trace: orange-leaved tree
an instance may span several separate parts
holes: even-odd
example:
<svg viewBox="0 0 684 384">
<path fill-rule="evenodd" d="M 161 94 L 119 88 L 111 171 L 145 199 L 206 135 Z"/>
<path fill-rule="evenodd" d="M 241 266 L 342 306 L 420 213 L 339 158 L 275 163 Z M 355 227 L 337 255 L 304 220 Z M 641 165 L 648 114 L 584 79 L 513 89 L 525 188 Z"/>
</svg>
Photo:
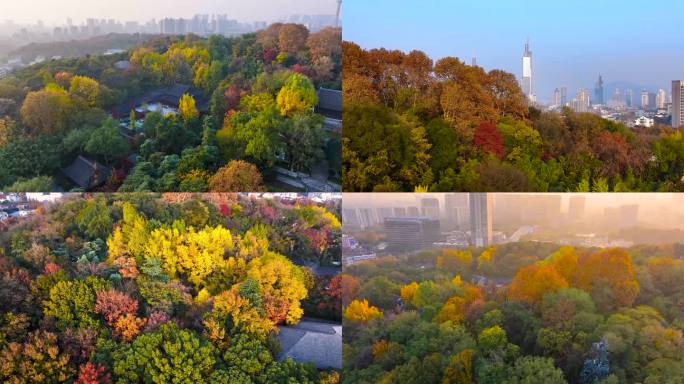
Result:
<svg viewBox="0 0 684 384">
<path fill-rule="evenodd" d="M 520 269 L 514 277 L 509 289 L 508 295 L 511 300 L 524 301 L 535 304 L 541 303 L 544 294 L 568 287 L 568 283 L 556 270 L 553 266 L 535 264 Z"/>
</svg>

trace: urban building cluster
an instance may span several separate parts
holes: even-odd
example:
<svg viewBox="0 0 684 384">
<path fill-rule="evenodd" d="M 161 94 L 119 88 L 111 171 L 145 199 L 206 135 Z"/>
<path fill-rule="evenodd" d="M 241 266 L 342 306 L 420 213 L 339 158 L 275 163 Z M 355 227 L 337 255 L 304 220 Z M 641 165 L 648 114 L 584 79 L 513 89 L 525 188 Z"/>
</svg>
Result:
<svg viewBox="0 0 684 384">
<path fill-rule="evenodd" d="M 342 240 L 344 261 L 347 265 L 398 252 L 409 253 L 432 247 L 449 248 L 485 247 L 496 244 L 522 241 L 535 233 L 542 238 L 555 231 L 566 234 L 556 239 L 564 243 L 585 246 L 606 247 L 626 244 L 624 240 L 609 238 L 606 233 L 618 233 L 636 228 L 639 223 L 639 206 L 632 204 L 627 204 L 605 207 L 588 226 L 589 213 L 584 195 L 570 196 L 565 210 L 561 194 L 527 194 L 449 193 L 444 195 L 443 201 L 434 196 L 417 198 L 415 205 L 392 206 L 344 207 L 342 211 L 345 233 Z M 361 245 L 352 233 L 374 230 L 384 234 L 382 242 L 373 249 Z"/>
<path fill-rule="evenodd" d="M 85 39 L 112 33 L 129 34 L 181 34 L 192 33 L 203 36 L 215 34 L 226 35 L 234 35 L 252 32 L 265 28 L 271 22 L 267 20 L 247 22 L 242 22 L 231 18 L 226 14 L 198 14 L 190 18 L 165 18 L 158 20 L 154 19 L 144 22 L 89 18 L 81 23 L 75 22 L 72 18 L 68 18 L 64 24 L 56 25 L 49 25 L 42 21 L 38 21 L 31 25 L 19 24 L 11 20 L 6 21 L 0 25 L 0 36 L 10 37 L 15 45 L 21 45 L 33 42 L 52 42 Z M 316 31 L 329 26 L 334 26 L 338 24 L 336 15 L 292 15 L 277 21 L 302 24 L 312 31 Z"/>
<path fill-rule="evenodd" d="M 598 79 L 593 90 L 593 96 L 591 90 L 587 88 L 580 88 L 573 99 L 569 99 L 567 86 L 556 87 L 550 105 L 545 106 L 550 110 L 560 110 L 566 106 L 579 113 L 596 113 L 609 120 L 622 122 L 631 127 L 651 127 L 657 124 L 671 125 L 676 128 L 681 127 L 684 121 L 684 80 L 673 80 L 671 89 L 668 96 L 668 90 L 661 88 L 656 91 L 643 88 L 636 91 L 631 88 L 614 88 L 610 98 L 606 98 L 606 89 L 603 77 L 600 73 Z M 531 103 L 538 104 L 537 97 L 533 90 L 533 66 L 532 53 L 528 40 L 525 44 L 522 60 L 522 68 L 520 80 L 521 89 Z"/>
</svg>

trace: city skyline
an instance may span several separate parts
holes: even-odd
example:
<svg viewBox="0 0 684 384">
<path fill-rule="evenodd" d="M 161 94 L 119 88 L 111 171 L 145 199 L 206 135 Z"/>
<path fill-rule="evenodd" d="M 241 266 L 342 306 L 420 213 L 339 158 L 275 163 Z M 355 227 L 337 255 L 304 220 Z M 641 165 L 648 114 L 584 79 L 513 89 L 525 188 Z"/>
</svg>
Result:
<svg viewBox="0 0 684 384">
<path fill-rule="evenodd" d="M 245 22 L 262 21 L 275 21 L 294 15 L 318 15 L 322 14 L 335 15 L 337 7 L 337 0 L 290 0 L 286 1 L 256 0 L 246 3 L 235 0 L 198 0 L 191 2 L 180 2 L 172 7 L 166 6 L 167 2 L 162 0 L 150 0 L 141 3 L 134 0 L 102 0 L 95 2 L 84 2 L 77 0 L 64 0 L 58 3 L 51 0 L 28 0 L 21 2 L 13 2 L 3 5 L 3 12 L 0 18 L 0 23 L 11 21 L 16 24 L 36 24 L 39 20 L 47 26 L 65 25 L 70 18 L 75 25 L 85 23 L 87 19 L 114 19 L 122 22 L 131 21 L 143 23 L 153 19 L 176 18 L 189 18 L 197 14 L 227 14 L 229 18 Z"/>
<path fill-rule="evenodd" d="M 669 88 L 672 80 L 681 78 L 681 69 L 676 65 L 684 60 L 684 42 L 677 39 L 677 14 L 684 12 L 684 4 L 673 1 L 665 1 L 645 6 L 614 1 L 595 3 L 581 0 L 570 7 L 538 0 L 510 2 L 488 1 L 474 3 L 429 1 L 420 7 L 397 6 L 396 1 L 379 0 L 370 4 L 345 4 L 344 38 L 366 48 L 383 48 L 407 51 L 418 49 L 424 51 L 434 60 L 447 56 L 455 56 L 469 64 L 474 56 L 478 64 L 487 70 L 502 69 L 512 73 L 520 80 L 521 74 L 520 62 L 525 42 L 529 39 L 530 49 L 534 54 L 534 70 L 533 89 L 539 101 L 546 103 L 552 100 L 555 88 L 567 87 L 571 95 L 581 88 L 593 89 L 598 75 L 603 74 L 605 89 L 626 88 L 623 84 L 631 82 L 633 88 L 646 88 L 652 92 Z"/>
</svg>

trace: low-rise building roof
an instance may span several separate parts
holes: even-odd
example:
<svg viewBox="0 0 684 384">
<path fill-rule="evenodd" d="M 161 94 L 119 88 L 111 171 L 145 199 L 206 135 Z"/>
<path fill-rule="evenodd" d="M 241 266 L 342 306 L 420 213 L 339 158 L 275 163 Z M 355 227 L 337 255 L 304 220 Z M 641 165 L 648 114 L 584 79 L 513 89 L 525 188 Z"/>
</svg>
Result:
<svg viewBox="0 0 684 384">
<path fill-rule="evenodd" d="M 105 183 L 108 179 L 111 173 L 111 169 L 97 162 L 97 161 L 88 159 L 82 156 L 78 156 L 76 160 L 63 171 L 65 175 L 81 188 L 88 189 L 92 189 Z"/>
<path fill-rule="evenodd" d="M 320 88 L 317 93 L 318 97 L 318 103 L 315 108 L 315 112 L 329 118 L 340 120 L 342 119 L 342 92 L 338 90 L 334 90 L 325 88 Z"/>
<path fill-rule="evenodd" d="M 298 362 L 303 362 L 312 363 L 319 369 L 342 369 L 342 324 L 340 324 L 307 319 L 301 321 L 297 325 L 289 326 L 281 326 L 278 338 L 281 345 L 281 352 L 278 358 L 280 362 L 285 359 L 290 358 Z"/>
</svg>

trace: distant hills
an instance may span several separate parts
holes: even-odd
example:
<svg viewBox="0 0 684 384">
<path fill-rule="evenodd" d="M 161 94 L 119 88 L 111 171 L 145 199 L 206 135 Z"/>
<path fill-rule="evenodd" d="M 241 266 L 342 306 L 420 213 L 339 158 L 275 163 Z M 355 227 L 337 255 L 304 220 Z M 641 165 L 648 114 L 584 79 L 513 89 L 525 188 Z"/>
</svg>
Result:
<svg viewBox="0 0 684 384">
<path fill-rule="evenodd" d="M 42 43 L 32 43 L 6 53 L 6 57 L 15 57 L 20 56 L 25 63 L 33 61 L 38 56 L 43 56 L 48 59 L 54 56 L 60 56 L 64 58 L 80 57 L 81 56 L 102 54 L 109 49 L 128 49 L 141 44 L 158 35 L 140 34 L 119 34 L 114 33 L 105 35 L 93 37 L 89 39 Z"/>
</svg>

